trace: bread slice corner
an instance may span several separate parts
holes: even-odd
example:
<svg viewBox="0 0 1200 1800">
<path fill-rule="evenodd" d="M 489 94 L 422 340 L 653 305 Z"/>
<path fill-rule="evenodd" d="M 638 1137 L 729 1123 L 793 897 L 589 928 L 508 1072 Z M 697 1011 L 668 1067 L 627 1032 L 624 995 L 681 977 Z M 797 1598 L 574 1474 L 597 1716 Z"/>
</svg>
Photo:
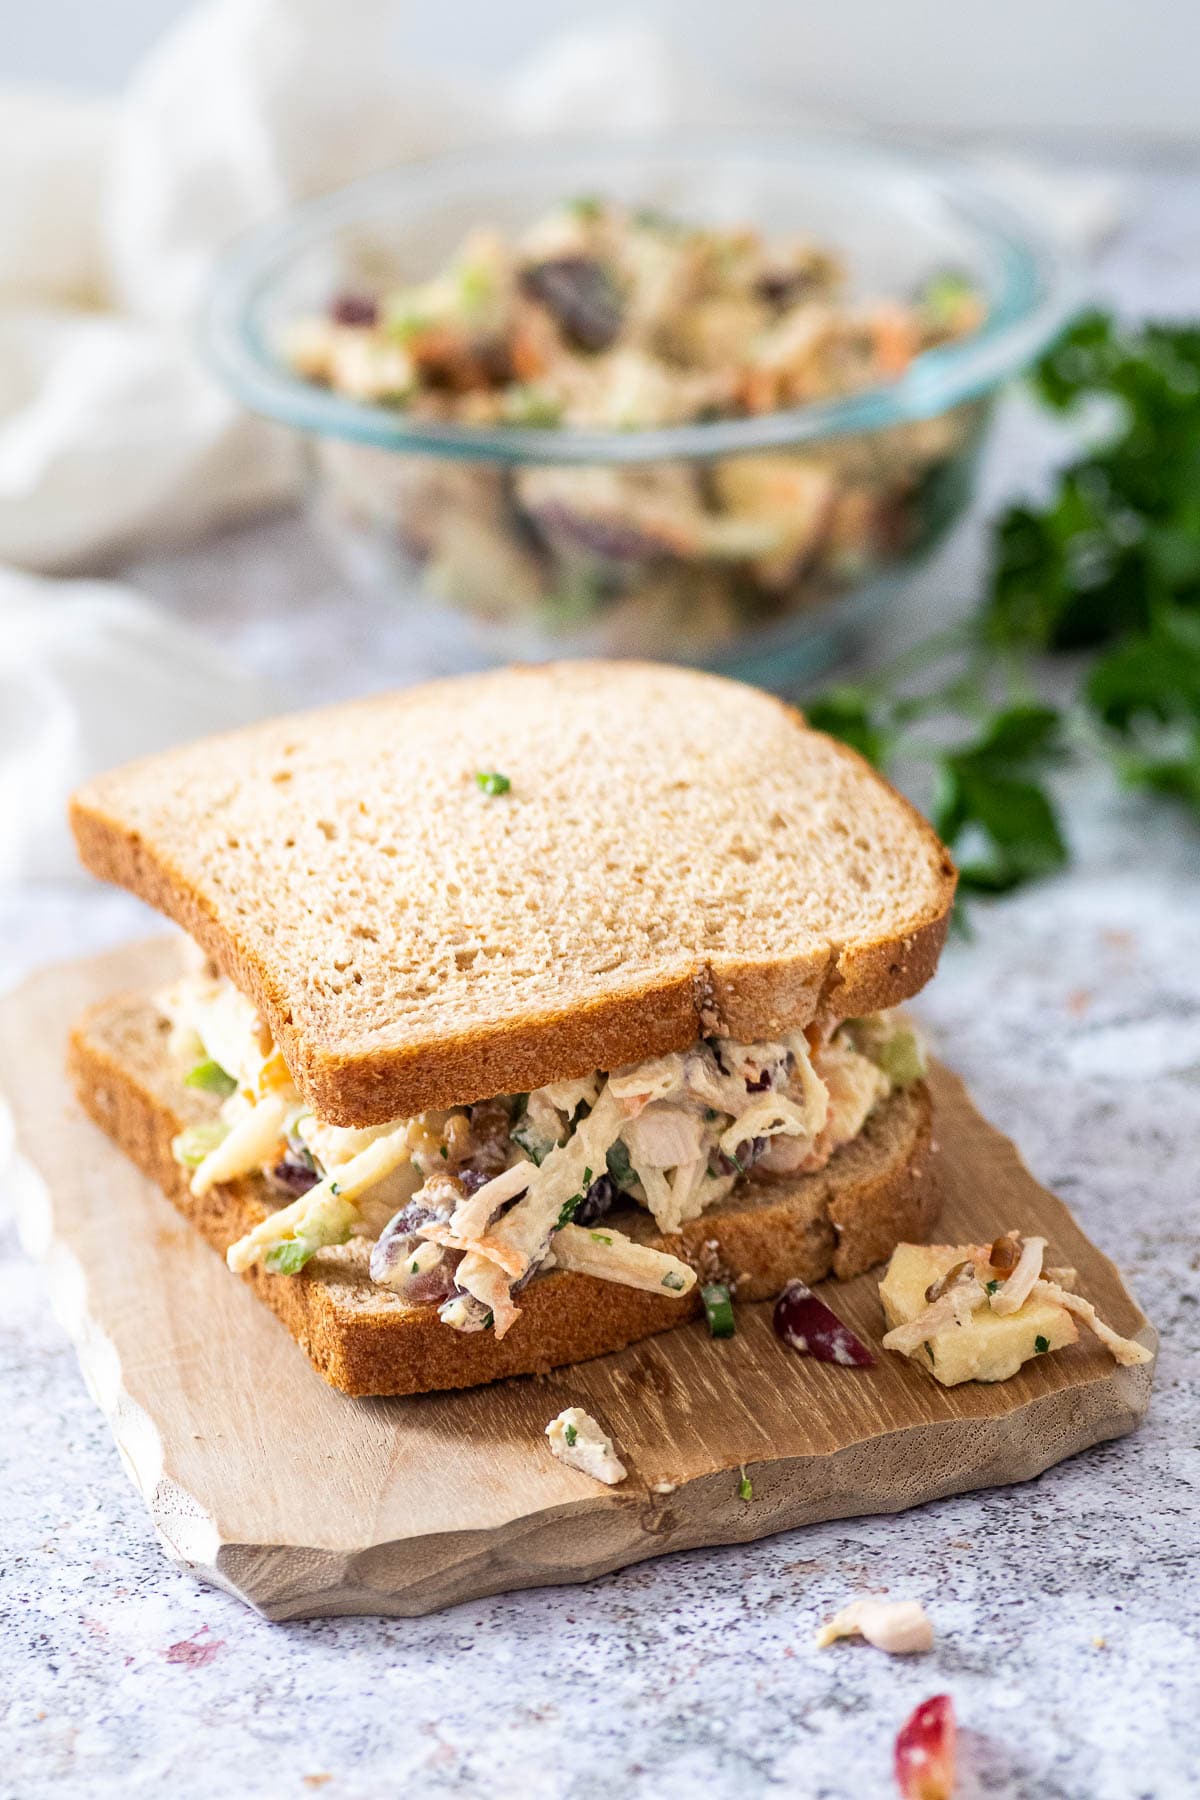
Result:
<svg viewBox="0 0 1200 1800">
<path fill-rule="evenodd" d="M 331 1385 L 350 1395 L 402 1395 L 473 1386 L 584 1360 L 681 1324 L 702 1309 L 698 1292 L 678 1301 L 561 1270 L 540 1277 L 522 1294 L 520 1319 L 499 1342 L 491 1333 L 459 1334 L 442 1324 L 433 1308 L 413 1308 L 369 1281 L 369 1245 L 355 1241 L 318 1253 L 297 1277 L 283 1277 L 255 1268 L 244 1277 Z M 794 1276 L 813 1284 L 832 1274 L 846 1280 L 885 1260 L 897 1242 L 925 1238 L 937 1212 L 938 1190 L 931 1144 L 931 1102 L 923 1083 L 878 1106 L 860 1137 L 837 1153 L 824 1170 L 786 1184 L 754 1187 L 687 1225 L 677 1237 L 662 1237 L 640 1208 L 610 1216 L 621 1228 L 706 1270 L 718 1265 L 734 1281 L 739 1299 L 768 1299 Z M 213 1111 L 213 1097 L 180 1086 L 166 1054 L 167 1023 L 149 998 L 131 995 L 104 1002 L 81 1019 L 70 1040 L 69 1072 L 85 1110 L 219 1253 L 272 1211 L 276 1200 L 260 1178 L 239 1180 L 196 1198 L 171 1152 L 172 1138 Z"/>
</svg>

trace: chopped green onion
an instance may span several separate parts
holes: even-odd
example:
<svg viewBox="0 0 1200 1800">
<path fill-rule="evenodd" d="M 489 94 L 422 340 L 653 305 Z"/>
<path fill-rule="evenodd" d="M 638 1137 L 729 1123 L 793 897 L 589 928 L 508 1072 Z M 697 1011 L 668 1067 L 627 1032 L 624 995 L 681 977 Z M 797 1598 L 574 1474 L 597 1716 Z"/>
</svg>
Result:
<svg viewBox="0 0 1200 1800">
<path fill-rule="evenodd" d="M 582 1193 L 577 1193 L 564 1203 L 559 1213 L 555 1228 L 560 1229 L 571 1222 L 584 1197 Z"/>
<path fill-rule="evenodd" d="M 567 1424 L 564 1429 L 564 1435 L 566 1443 L 568 1447 L 574 1447 L 576 1443 L 578 1435 L 577 1428 L 571 1424 Z"/>
<path fill-rule="evenodd" d="M 729 1286 L 722 1282 L 711 1282 L 703 1285 L 700 1289 L 710 1333 L 715 1338 L 729 1338 L 735 1335 L 736 1325 Z"/>
<path fill-rule="evenodd" d="M 593 1241 L 599 1242 L 607 1246 L 611 1247 L 613 1240 L 612 1236 L 601 1232 L 592 1231 L 589 1234 Z"/>
<path fill-rule="evenodd" d="M 738 1486 L 738 1496 L 740 1500 L 747 1502 L 753 1498 L 753 1484 L 746 1474 L 745 1465 L 739 1465 L 740 1473 L 740 1478 Z"/>
<path fill-rule="evenodd" d="M 477 771 L 475 777 L 476 784 L 483 793 L 491 797 L 502 795 L 510 791 L 512 785 L 510 778 L 500 772 L 491 772 Z"/>
<path fill-rule="evenodd" d="M 1001 1283 L 997 1278 L 986 1283 L 985 1291 L 989 1296 L 995 1294 L 1001 1285 Z"/>
<path fill-rule="evenodd" d="M 296 1238 L 276 1243 L 264 1255 L 264 1265 L 269 1272 L 284 1275 L 293 1275 L 299 1272 L 320 1246 L 312 1240 Z"/>
<path fill-rule="evenodd" d="M 482 1329 L 486 1330 L 492 1328 L 494 1324 L 494 1315 L 493 1311 L 489 1310 L 486 1315 L 483 1321 Z"/>
<path fill-rule="evenodd" d="M 1035 1353 L 1040 1354 L 1048 1352 L 1050 1348 L 1049 1339 L 1042 1335 L 1035 1336 Z"/>
<path fill-rule="evenodd" d="M 193 1066 L 184 1077 L 184 1086 L 202 1090 L 226 1098 L 236 1090 L 237 1082 L 213 1059 L 204 1059 Z"/>
</svg>

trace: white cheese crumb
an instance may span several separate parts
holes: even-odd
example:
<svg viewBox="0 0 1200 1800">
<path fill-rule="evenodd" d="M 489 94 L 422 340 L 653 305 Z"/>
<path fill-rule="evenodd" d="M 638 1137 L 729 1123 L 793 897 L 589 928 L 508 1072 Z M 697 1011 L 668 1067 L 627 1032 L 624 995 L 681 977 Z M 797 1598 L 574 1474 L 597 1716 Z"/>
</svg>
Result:
<svg viewBox="0 0 1200 1800">
<path fill-rule="evenodd" d="M 651 1491 L 657 1494 L 664 1495 L 668 1495 L 676 1491 L 676 1483 L 666 1480 L 662 1480 L 653 1484 Z"/>
<path fill-rule="evenodd" d="M 565 1409 L 546 1426 L 546 1433 L 553 1454 L 565 1464 L 608 1485 L 614 1485 L 626 1479 L 627 1471 L 617 1455 L 613 1441 L 590 1414 L 578 1406 Z"/>
<path fill-rule="evenodd" d="M 816 1646 L 823 1649 L 841 1637 L 861 1636 L 870 1644 L 890 1654 L 908 1654 L 930 1650 L 933 1643 L 932 1625 L 919 1602 L 868 1599 L 851 1602 L 819 1629 L 816 1635 Z"/>
</svg>

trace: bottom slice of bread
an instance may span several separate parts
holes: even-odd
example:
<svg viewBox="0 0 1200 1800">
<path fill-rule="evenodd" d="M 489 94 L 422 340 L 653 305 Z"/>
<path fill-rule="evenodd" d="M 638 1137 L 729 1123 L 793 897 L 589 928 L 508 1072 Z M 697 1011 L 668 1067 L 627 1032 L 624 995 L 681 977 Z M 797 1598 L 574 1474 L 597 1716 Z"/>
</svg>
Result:
<svg viewBox="0 0 1200 1800">
<path fill-rule="evenodd" d="M 245 1276 L 328 1382 L 350 1395 L 398 1395 L 471 1386 L 591 1358 L 679 1324 L 703 1310 L 698 1288 L 681 1301 L 560 1270 L 538 1278 L 521 1294 L 521 1316 L 500 1341 L 491 1333 L 460 1334 L 441 1323 L 433 1307 L 413 1308 L 368 1279 L 369 1244 L 355 1240 L 318 1253 L 298 1276 L 278 1276 L 256 1267 Z M 608 1216 L 615 1227 L 735 1282 L 738 1299 L 767 1299 L 796 1277 L 812 1284 L 832 1274 L 847 1280 L 888 1257 L 898 1241 L 923 1239 L 936 1215 L 936 1184 L 931 1171 L 931 1102 L 923 1083 L 883 1101 L 856 1140 L 836 1153 L 824 1170 L 786 1183 L 754 1184 L 668 1238 L 658 1233 L 650 1216 L 631 1206 Z M 84 1108 L 220 1253 L 276 1207 L 278 1199 L 261 1178 L 241 1179 L 196 1198 L 170 1149 L 176 1134 L 216 1110 L 213 1098 L 180 1085 L 166 1051 L 167 1023 L 148 997 L 117 998 L 89 1012 L 72 1034 L 69 1067 Z"/>
</svg>

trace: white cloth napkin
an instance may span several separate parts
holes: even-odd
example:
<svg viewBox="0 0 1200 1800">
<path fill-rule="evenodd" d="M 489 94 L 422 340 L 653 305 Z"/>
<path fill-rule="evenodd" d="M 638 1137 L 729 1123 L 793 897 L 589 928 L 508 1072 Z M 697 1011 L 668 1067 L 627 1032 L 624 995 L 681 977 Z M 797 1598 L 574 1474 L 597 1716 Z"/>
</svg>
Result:
<svg viewBox="0 0 1200 1800">
<path fill-rule="evenodd" d="M 637 25 L 570 37 L 537 56 L 508 84 L 492 92 L 404 72 L 391 48 L 400 8 L 391 0 L 207 0 L 154 48 L 115 105 L 23 94 L 0 99 L 0 561 L 50 573 L 92 568 L 149 538 L 185 537 L 289 496 L 298 476 L 294 446 L 285 433 L 242 414 L 199 364 L 191 339 L 197 303 L 219 252 L 256 221 L 362 173 L 429 152 L 518 132 L 641 130 L 721 113 L 715 98 L 658 36 Z"/>
<path fill-rule="evenodd" d="M 89 773 L 124 762 L 150 749 L 246 723 L 278 707 L 280 697 L 260 678 L 247 674 L 220 651 L 119 584 L 78 580 L 51 584 L 38 577 L 0 571 L 0 631 L 4 644 L 0 681 L 0 882 L 71 874 L 75 866 L 64 817 L 66 796 Z"/>
<path fill-rule="evenodd" d="M 405 71 L 393 49 L 401 0 L 207 0 L 159 42 L 115 104 L 43 95 L 0 95 L 0 562 L 43 572 L 98 572 L 135 546 L 185 539 L 290 496 L 297 486 L 297 451 L 285 432 L 242 414 L 201 367 L 191 342 L 196 304 L 218 253 L 256 220 L 368 170 L 454 145 L 523 133 L 648 132 L 669 124 L 735 122 L 748 105 L 713 91 L 672 44 L 636 21 L 555 39 L 506 82 L 487 89 Z M 60 818 L 67 788 L 89 769 L 252 715 L 268 698 L 194 637 L 124 591 L 22 582 L 0 573 L 0 693 L 12 702 L 0 739 L 0 872 L 55 876 L 74 866 Z"/>
</svg>

